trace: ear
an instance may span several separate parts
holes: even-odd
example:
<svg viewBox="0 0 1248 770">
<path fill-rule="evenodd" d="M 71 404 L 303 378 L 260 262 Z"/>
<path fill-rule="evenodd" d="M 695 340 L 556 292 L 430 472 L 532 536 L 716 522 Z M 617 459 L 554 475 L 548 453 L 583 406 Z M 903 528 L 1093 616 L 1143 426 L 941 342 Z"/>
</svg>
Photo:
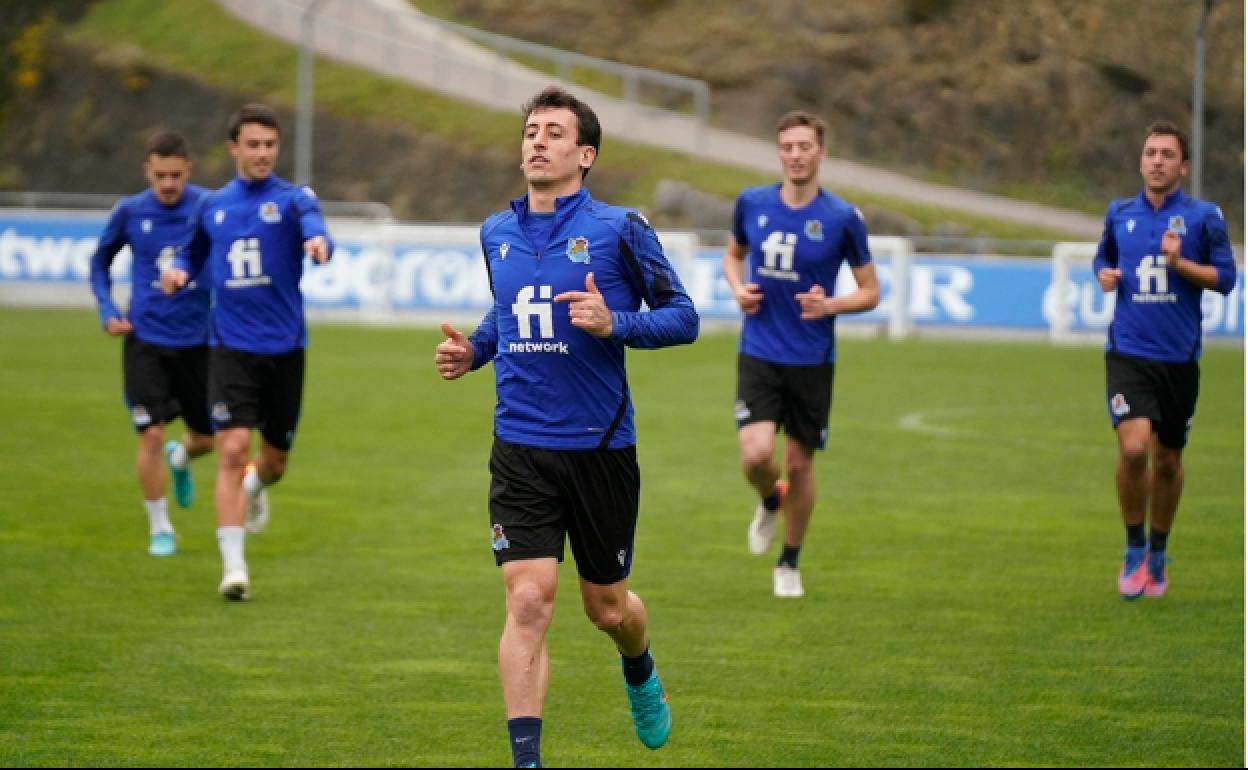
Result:
<svg viewBox="0 0 1248 770">
<path fill-rule="evenodd" d="M 581 168 L 586 169 L 591 168 L 596 158 L 597 151 L 591 146 L 588 145 L 581 147 L 581 156 L 579 164 Z"/>
</svg>

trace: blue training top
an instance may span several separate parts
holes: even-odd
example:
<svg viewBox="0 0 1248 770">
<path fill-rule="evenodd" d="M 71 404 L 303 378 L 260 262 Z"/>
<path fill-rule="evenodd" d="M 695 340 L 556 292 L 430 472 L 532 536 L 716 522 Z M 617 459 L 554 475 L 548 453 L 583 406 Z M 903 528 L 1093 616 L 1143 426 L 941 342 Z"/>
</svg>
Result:
<svg viewBox="0 0 1248 770">
<path fill-rule="evenodd" d="M 304 241 L 315 236 L 325 236 L 331 256 L 333 247 L 314 192 L 307 186 L 298 187 L 274 175 L 261 180 L 235 179 L 205 199 L 196 218 L 196 228 L 186 253 L 176 258 L 173 265 L 187 271 L 193 279 L 205 265 L 210 263 L 214 290 L 213 328 L 218 344 L 237 350 L 264 355 L 278 355 L 307 346 L 307 334 L 300 283 L 304 268 Z"/>
<path fill-rule="evenodd" d="M 814 365 L 835 362 L 835 315 L 816 320 L 801 320 L 801 306 L 794 296 L 818 283 L 830 297 L 835 293 L 836 280 L 843 262 L 858 268 L 871 262 L 866 227 L 859 210 L 824 189 L 802 209 L 792 209 L 781 200 L 779 183 L 745 189 L 737 199 L 734 211 L 732 231 L 737 243 L 746 248 L 746 280 L 758 284 L 764 296 L 759 312 L 744 317 L 739 349 L 742 353 L 779 365 Z"/>
<path fill-rule="evenodd" d="M 192 347 L 209 343 L 210 292 L 204 280 L 194 283 L 172 296 L 165 295 L 160 286 L 160 273 L 171 264 L 187 240 L 194 225 L 193 216 L 207 193 L 204 188 L 188 183 L 180 200 L 172 206 L 163 205 L 150 189 L 122 199 L 113 209 L 90 262 L 90 280 L 102 326 L 111 318 L 128 318 L 138 339 L 150 344 L 173 347 Z M 131 296 L 128 313 L 124 315 L 113 302 L 110 269 L 116 256 L 127 244 L 131 251 Z"/>
<path fill-rule="evenodd" d="M 566 450 L 627 447 L 636 444 L 633 411 L 625 370 L 625 347 L 654 348 L 692 342 L 698 334 L 699 316 L 648 223 L 636 212 L 594 201 L 584 188 L 575 194 L 557 199 L 553 225 L 545 242 L 533 244 L 528 233 L 531 229 L 527 195 L 512 201 L 510 209 L 490 216 L 481 227 L 481 243 L 495 302 L 470 338 L 474 349 L 473 370 L 493 360 L 496 382 L 495 435 L 504 441 L 543 449 Z M 562 291 L 586 291 L 586 275 L 591 272 L 613 318 L 610 338 L 599 338 L 571 325 L 568 302 L 552 302 Z M 650 312 L 639 312 L 643 300 Z"/>
<path fill-rule="evenodd" d="M 1178 190 L 1166 198 L 1160 208 L 1155 211 L 1144 194 L 1113 201 L 1107 211 L 1104 228 L 1093 264 L 1094 275 L 1106 266 L 1121 270 L 1113 319 L 1109 329 L 1106 350 L 1164 363 L 1183 363 L 1199 359 L 1202 344 L 1201 315 L 1202 288 L 1186 280 L 1168 266 L 1160 247 L 1163 234 L 1172 229 L 1181 237 L 1181 256 L 1194 262 L 1214 266 L 1217 272 L 1217 291 L 1227 295 L 1236 283 L 1236 268 L 1222 213 L 1216 205 L 1191 197 Z"/>
</svg>

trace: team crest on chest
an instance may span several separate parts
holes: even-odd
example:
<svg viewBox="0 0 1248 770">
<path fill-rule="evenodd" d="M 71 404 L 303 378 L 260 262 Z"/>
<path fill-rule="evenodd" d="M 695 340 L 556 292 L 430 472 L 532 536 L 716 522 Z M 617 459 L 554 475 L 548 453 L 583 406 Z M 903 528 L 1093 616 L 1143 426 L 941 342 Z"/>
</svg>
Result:
<svg viewBox="0 0 1248 770">
<path fill-rule="evenodd" d="M 259 212 L 259 216 L 261 220 L 267 223 L 277 223 L 281 221 L 281 216 L 280 211 L 276 203 L 272 201 L 268 201 L 260 205 Z"/>
<path fill-rule="evenodd" d="M 757 225 L 760 229 L 765 227 L 769 218 L 765 215 L 760 215 L 757 219 Z"/>
<path fill-rule="evenodd" d="M 1169 225 L 1169 230 L 1179 235 L 1186 235 L 1186 228 L 1184 218 L 1180 215 L 1175 215 L 1170 218 Z"/>
<path fill-rule="evenodd" d="M 222 224 L 224 220 L 226 215 L 224 210 L 218 209 L 214 215 L 214 220 L 217 225 Z"/>
<path fill-rule="evenodd" d="M 568 257 L 572 262 L 582 264 L 588 264 L 590 261 L 590 254 L 588 250 L 589 242 L 587 238 L 583 236 L 574 237 L 569 239 L 566 253 Z"/>
<path fill-rule="evenodd" d="M 499 248 L 500 259 L 505 260 L 510 249 L 510 245 L 509 242 L 503 242 Z"/>
<path fill-rule="evenodd" d="M 815 219 L 811 219 L 806 221 L 804 231 L 807 238 L 813 241 L 823 241 L 823 232 L 822 221 Z"/>
<path fill-rule="evenodd" d="M 1126 229 L 1128 233 L 1132 233 L 1134 230 L 1137 222 L 1133 219 L 1129 219 L 1126 223 Z"/>
<path fill-rule="evenodd" d="M 150 219 L 144 219 L 141 223 L 141 229 L 143 233 L 150 233 L 152 229 L 152 223 Z"/>
</svg>

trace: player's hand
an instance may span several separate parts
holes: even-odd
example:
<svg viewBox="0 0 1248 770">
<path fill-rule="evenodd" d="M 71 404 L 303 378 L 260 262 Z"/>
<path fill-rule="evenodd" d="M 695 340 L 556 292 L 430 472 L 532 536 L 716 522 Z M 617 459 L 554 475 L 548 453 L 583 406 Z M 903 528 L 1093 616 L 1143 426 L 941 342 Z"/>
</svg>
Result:
<svg viewBox="0 0 1248 770">
<path fill-rule="evenodd" d="M 1165 255 L 1168 267 L 1176 269 L 1181 252 L 1181 238 L 1179 234 L 1173 230 L 1167 230 L 1163 236 L 1161 242 L 1161 251 Z"/>
<path fill-rule="evenodd" d="M 324 237 L 319 235 L 308 239 L 304 242 L 304 252 L 309 257 L 317 264 L 324 264 L 329 261 L 330 256 L 327 242 Z"/>
<path fill-rule="evenodd" d="M 742 312 L 747 315 L 753 315 L 759 312 L 764 296 L 761 289 L 757 283 L 743 283 L 734 290 L 734 298 Z"/>
<path fill-rule="evenodd" d="M 795 297 L 801 308 L 801 320 L 818 320 L 830 315 L 825 291 L 821 285 L 816 283 L 808 291 L 796 293 Z"/>
<path fill-rule="evenodd" d="M 1106 267 L 1098 271 L 1097 278 L 1099 284 L 1104 292 L 1109 292 L 1115 290 L 1121 279 L 1121 271 L 1116 268 L 1110 268 Z"/>
<path fill-rule="evenodd" d="M 108 319 L 105 325 L 105 332 L 112 336 L 123 336 L 131 333 L 133 329 L 131 322 L 124 318 L 113 317 Z"/>
<path fill-rule="evenodd" d="M 613 327 L 611 311 L 607 308 L 603 296 L 596 286 L 592 272 L 586 274 L 585 291 L 572 291 L 562 292 L 553 298 L 553 302 L 569 302 L 569 317 L 572 325 L 597 337 L 604 338 L 610 335 Z"/>
<path fill-rule="evenodd" d="M 160 281 L 163 292 L 167 295 L 172 295 L 179 289 L 183 288 L 187 284 L 189 277 L 186 271 L 175 268 L 168 268 L 161 273 Z"/>
<path fill-rule="evenodd" d="M 438 345 L 435 352 L 435 365 L 441 377 L 446 380 L 452 380 L 462 376 L 470 370 L 474 356 L 473 346 L 466 336 L 452 327 L 449 323 L 443 322 L 440 327 L 447 339 Z"/>
</svg>

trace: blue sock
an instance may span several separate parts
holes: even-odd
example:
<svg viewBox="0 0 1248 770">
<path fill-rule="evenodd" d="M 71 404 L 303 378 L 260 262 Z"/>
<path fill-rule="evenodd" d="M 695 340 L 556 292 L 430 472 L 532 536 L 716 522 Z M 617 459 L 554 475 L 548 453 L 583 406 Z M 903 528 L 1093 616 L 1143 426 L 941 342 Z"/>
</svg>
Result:
<svg viewBox="0 0 1248 770">
<path fill-rule="evenodd" d="M 627 683 L 634 687 L 642 685 L 649 680 L 654 670 L 654 663 L 648 647 L 641 656 L 635 657 L 621 656 L 623 672 Z"/>
<path fill-rule="evenodd" d="M 776 566 L 787 566 L 796 569 L 798 565 L 798 560 L 800 552 L 801 546 L 791 546 L 786 543 L 783 547 Z"/>
<path fill-rule="evenodd" d="M 1150 552 L 1165 552 L 1169 532 L 1163 532 L 1154 528 L 1150 531 L 1148 543 Z"/>
<path fill-rule="evenodd" d="M 1145 526 L 1142 521 L 1139 525 L 1126 525 L 1127 539 L 1127 548 L 1144 548 L 1147 544 L 1147 538 L 1145 532 Z"/>
<path fill-rule="evenodd" d="M 542 723 L 541 717 L 521 717 L 512 719 L 507 722 L 514 767 L 541 767 L 540 754 L 540 738 Z"/>
</svg>

